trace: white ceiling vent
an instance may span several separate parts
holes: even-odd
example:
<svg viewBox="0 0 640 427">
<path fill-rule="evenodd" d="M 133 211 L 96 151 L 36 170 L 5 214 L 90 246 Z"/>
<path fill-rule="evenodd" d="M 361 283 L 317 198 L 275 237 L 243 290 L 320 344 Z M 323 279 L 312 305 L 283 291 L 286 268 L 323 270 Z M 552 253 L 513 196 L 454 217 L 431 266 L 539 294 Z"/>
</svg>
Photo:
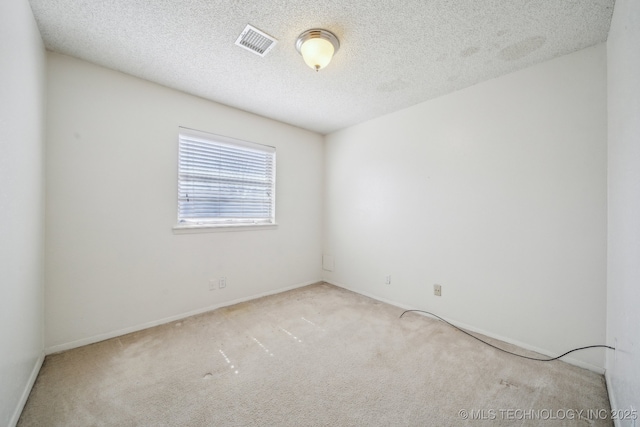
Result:
<svg viewBox="0 0 640 427">
<path fill-rule="evenodd" d="M 277 40 L 254 27 L 247 25 L 236 41 L 235 44 L 252 52 L 262 57 L 263 57 L 277 44 Z"/>
</svg>

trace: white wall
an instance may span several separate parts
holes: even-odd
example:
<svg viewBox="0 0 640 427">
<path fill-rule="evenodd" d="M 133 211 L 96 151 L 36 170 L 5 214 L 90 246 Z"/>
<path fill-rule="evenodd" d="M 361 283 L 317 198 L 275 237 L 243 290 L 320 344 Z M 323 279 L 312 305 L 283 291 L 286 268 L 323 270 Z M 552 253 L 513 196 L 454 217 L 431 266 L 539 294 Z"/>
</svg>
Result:
<svg viewBox="0 0 640 427">
<path fill-rule="evenodd" d="M 329 135 L 325 144 L 325 224 L 324 253 L 335 257 L 334 272 L 323 272 L 326 280 L 386 300 L 426 310 L 499 337 L 556 355 L 574 347 L 605 343 L 606 220 L 606 45 L 599 45 L 489 81 Z M 604 365 L 604 349 L 574 353 L 574 363 L 601 370 Z M 442 284 L 443 297 L 433 296 L 434 283 Z M 392 275 L 392 285 L 385 285 L 385 275 Z"/>
<path fill-rule="evenodd" d="M 323 136 L 191 96 L 63 55 L 48 54 L 48 84 L 46 186 L 46 346 L 49 351 L 64 349 L 149 325 L 159 321 L 232 301 L 320 280 L 322 200 Z M 177 205 L 177 126 L 183 126 L 277 147 L 276 229 L 192 234 L 173 234 Z M 210 292 L 208 288 L 209 278 L 227 277 L 227 289 Z"/>
<path fill-rule="evenodd" d="M 0 4 L 0 425 L 5 426 L 15 424 L 41 364 L 43 348 L 43 271 L 44 227 L 43 143 L 45 60 L 44 48 L 27 0 L 3 0 Z"/>
<path fill-rule="evenodd" d="M 633 0 L 617 0 L 607 44 L 608 68 L 608 117 L 609 121 L 608 142 L 608 186 L 609 192 L 608 231 L 607 338 L 612 346 L 617 338 L 617 355 L 609 353 L 607 359 L 607 375 L 615 409 L 627 410 L 632 406 L 640 412 L 640 48 L 640 2 Z M 619 425 L 632 425 L 629 419 Z"/>
</svg>

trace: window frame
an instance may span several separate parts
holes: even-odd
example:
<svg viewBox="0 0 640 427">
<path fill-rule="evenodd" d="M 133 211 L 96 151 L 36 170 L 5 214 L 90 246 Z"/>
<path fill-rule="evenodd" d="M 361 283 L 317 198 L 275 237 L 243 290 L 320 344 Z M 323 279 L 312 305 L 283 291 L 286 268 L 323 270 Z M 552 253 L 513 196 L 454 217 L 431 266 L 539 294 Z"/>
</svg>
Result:
<svg viewBox="0 0 640 427">
<path fill-rule="evenodd" d="M 179 126 L 178 134 L 177 183 L 176 197 L 177 223 L 173 228 L 174 232 L 180 233 L 253 230 L 260 229 L 272 229 L 277 227 L 276 218 L 276 148 L 271 146 L 211 133 Z M 205 218 L 185 217 L 181 216 L 181 194 L 181 186 L 183 173 L 181 155 L 182 143 L 187 140 L 201 142 L 205 144 L 211 144 L 217 148 L 237 148 L 238 152 L 247 150 L 272 154 L 271 165 L 271 175 L 270 218 L 253 219 L 239 218 L 217 219 L 213 217 Z"/>
</svg>

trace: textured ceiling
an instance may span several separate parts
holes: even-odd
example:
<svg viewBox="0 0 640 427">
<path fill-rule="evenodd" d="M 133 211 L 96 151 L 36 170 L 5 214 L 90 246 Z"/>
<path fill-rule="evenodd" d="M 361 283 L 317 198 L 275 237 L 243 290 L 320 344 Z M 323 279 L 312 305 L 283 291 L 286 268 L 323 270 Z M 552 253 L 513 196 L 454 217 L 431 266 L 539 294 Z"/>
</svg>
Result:
<svg viewBox="0 0 640 427">
<path fill-rule="evenodd" d="M 614 0 L 409 0 L 398 2 L 379 0 L 298 0 L 29 0 L 47 49 L 69 55 L 214 101 L 324 134 L 565 54 L 606 41 Z M 317 73 L 306 66 L 293 45 L 300 32 L 315 27 L 327 28 L 340 38 L 341 47 L 328 67 Z M 279 42 L 264 59 L 235 45 L 235 40 L 248 23 L 276 38 Z"/>
</svg>

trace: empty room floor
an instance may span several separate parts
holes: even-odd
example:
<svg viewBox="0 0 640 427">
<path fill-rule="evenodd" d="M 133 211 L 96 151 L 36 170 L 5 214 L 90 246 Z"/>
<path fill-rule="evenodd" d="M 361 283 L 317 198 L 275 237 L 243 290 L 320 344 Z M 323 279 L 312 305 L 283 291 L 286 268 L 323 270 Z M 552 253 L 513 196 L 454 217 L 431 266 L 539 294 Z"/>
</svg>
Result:
<svg viewBox="0 0 640 427">
<path fill-rule="evenodd" d="M 429 426 L 491 425 L 612 426 L 604 376 L 560 361 L 538 363 L 499 352 L 434 319 L 411 312 L 399 319 L 402 309 L 325 283 L 317 284 L 250 301 L 47 357 L 19 421 L 18 426 Z M 491 339 L 505 349 L 531 355 L 537 354 Z"/>
</svg>

